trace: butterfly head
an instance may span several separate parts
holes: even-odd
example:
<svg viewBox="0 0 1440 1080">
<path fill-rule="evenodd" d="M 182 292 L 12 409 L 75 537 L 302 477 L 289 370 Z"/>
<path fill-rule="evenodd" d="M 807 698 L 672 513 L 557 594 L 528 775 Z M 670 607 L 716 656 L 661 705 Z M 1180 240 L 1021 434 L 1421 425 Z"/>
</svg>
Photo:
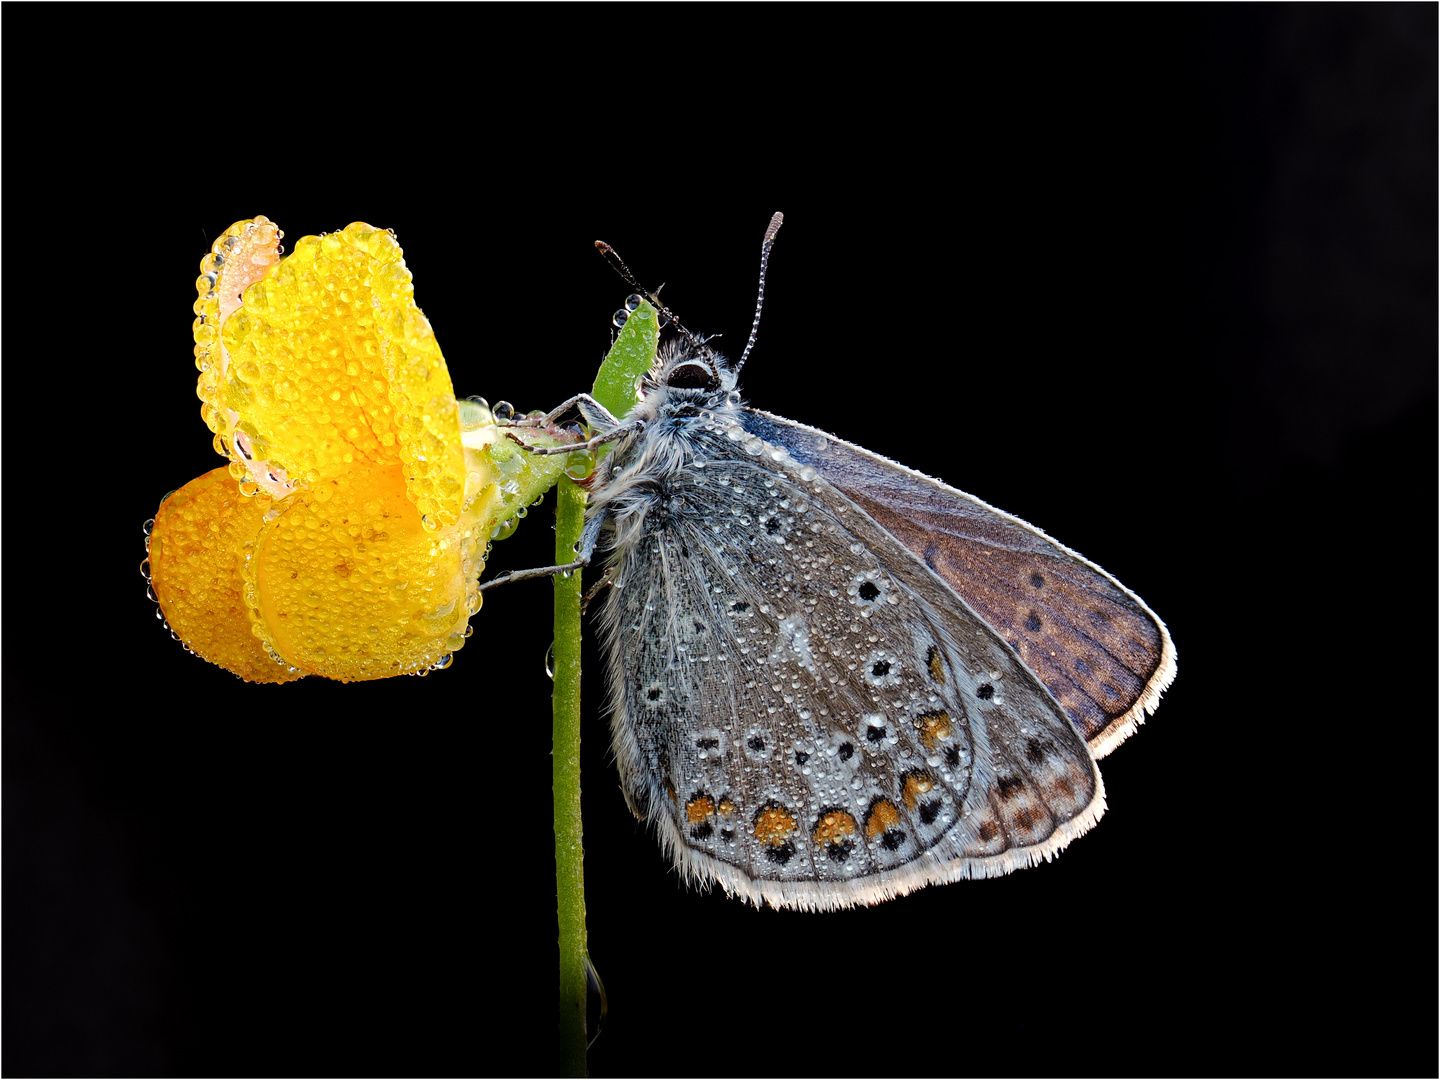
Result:
<svg viewBox="0 0 1440 1080">
<path fill-rule="evenodd" d="M 653 367 L 645 379 L 641 392 L 648 398 L 658 395 L 666 401 L 710 405 L 718 405 L 736 386 L 736 376 L 725 356 L 709 346 L 704 339 L 681 336 L 662 344 Z"/>
</svg>

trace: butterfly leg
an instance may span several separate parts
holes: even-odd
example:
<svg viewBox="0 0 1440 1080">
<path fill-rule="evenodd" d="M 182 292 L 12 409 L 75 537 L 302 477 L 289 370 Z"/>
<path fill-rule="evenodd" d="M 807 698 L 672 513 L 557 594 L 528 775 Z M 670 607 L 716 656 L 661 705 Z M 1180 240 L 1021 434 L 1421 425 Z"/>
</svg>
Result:
<svg viewBox="0 0 1440 1080">
<path fill-rule="evenodd" d="M 531 446 L 507 430 L 507 437 L 521 446 L 530 453 L 537 455 L 551 455 L 566 454 L 579 450 L 594 449 L 606 443 L 612 442 L 628 434 L 641 430 L 644 426 L 644 421 L 636 420 L 603 432 L 586 441 L 550 447 Z"/>
<path fill-rule="evenodd" d="M 619 427 L 621 422 L 589 394 L 581 393 L 570 398 L 544 416 L 500 423 L 500 427 L 546 427 L 553 423 L 570 409 L 578 405 L 582 413 L 590 423 L 609 428 Z"/>
<path fill-rule="evenodd" d="M 577 558 L 571 563 L 504 573 L 479 586 L 478 592 L 482 592 L 494 586 L 522 580 L 566 574 L 589 566 L 601 531 L 606 519 L 606 514 L 598 514 L 586 521 L 577 549 Z"/>
<path fill-rule="evenodd" d="M 614 566 L 606 568 L 600 577 L 582 597 L 581 602 L 581 614 L 585 613 L 593 599 L 606 587 L 610 586 L 613 582 L 612 575 L 614 571 Z"/>
</svg>

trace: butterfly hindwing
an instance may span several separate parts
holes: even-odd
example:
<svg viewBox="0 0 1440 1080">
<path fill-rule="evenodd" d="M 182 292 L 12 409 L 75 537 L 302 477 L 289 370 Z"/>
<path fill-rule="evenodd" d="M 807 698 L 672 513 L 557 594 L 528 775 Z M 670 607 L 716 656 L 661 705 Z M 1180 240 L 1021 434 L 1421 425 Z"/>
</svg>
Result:
<svg viewBox="0 0 1440 1080">
<path fill-rule="evenodd" d="M 929 883 L 997 874 L 1047 858 L 1096 821 L 1105 806 L 1098 772 L 1084 741 L 1050 695 L 1003 640 L 859 503 L 793 454 L 720 420 L 687 429 L 684 458 L 654 463 L 672 448 L 650 432 L 649 461 L 633 462 L 642 481 L 617 480 L 600 501 L 616 520 L 615 558 L 602 618 L 614 671 L 626 673 L 612 690 L 614 746 L 627 799 L 638 816 L 655 823 L 665 848 L 685 874 L 777 906 L 832 908 L 879 901 Z"/>
<path fill-rule="evenodd" d="M 759 410 L 741 409 L 744 426 L 755 436 L 782 447 L 845 494 L 945 582 L 1008 643 L 1052 693 L 1099 758 L 1133 732 L 1175 677 L 1175 649 L 1164 624 L 1141 600 L 1102 569 L 1054 541 L 1033 526 L 927 476 L 813 428 Z"/>
</svg>

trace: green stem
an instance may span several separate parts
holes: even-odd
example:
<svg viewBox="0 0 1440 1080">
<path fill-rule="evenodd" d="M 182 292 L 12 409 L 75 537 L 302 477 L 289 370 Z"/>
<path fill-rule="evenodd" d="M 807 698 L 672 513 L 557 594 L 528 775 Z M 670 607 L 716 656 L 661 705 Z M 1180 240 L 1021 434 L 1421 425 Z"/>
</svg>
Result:
<svg viewBox="0 0 1440 1080">
<path fill-rule="evenodd" d="M 560 1076 L 586 1076 L 586 1045 L 587 944 L 585 918 L 580 770 L 581 574 L 554 577 L 553 722 L 552 749 L 560 984 Z M 572 561 L 584 522 L 585 493 L 570 480 L 562 478 L 557 487 L 556 564 Z"/>
</svg>

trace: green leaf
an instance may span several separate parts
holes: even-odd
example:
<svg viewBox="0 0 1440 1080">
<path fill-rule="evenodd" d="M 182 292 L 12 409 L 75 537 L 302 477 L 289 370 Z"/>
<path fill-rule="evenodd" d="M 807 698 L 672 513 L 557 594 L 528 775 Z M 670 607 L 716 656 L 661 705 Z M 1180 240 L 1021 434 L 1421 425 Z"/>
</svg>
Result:
<svg viewBox="0 0 1440 1080">
<path fill-rule="evenodd" d="M 656 309 L 647 301 L 642 301 L 639 307 L 630 314 L 597 374 L 592 393 L 595 399 L 618 418 L 623 418 L 633 407 L 638 399 L 637 388 L 639 379 L 652 368 L 657 351 L 659 328 Z"/>
</svg>

